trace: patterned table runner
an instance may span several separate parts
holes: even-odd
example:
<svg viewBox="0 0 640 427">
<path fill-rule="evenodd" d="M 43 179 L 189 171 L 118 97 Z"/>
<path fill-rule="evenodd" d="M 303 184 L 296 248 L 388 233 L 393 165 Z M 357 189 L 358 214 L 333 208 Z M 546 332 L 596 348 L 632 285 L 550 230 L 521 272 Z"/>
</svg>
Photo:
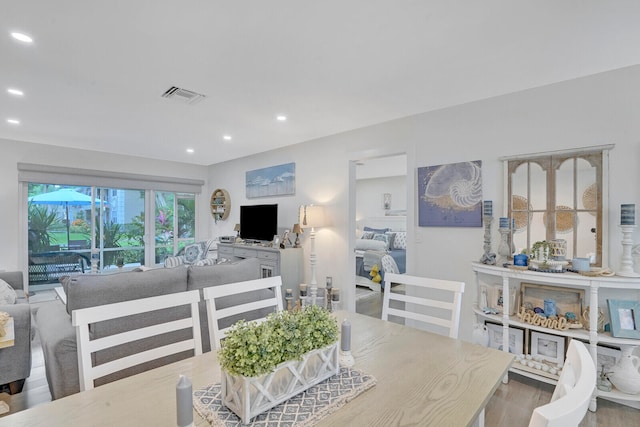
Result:
<svg viewBox="0 0 640 427">
<path fill-rule="evenodd" d="M 376 381 L 374 377 L 353 369 L 341 367 L 339 374 L 332 377 L 318 384 L 254 418 L 249 425 L 256 427 L 268 427 L 311 426 L 324 417 L 330 414 L 363 392 L 375 385 Z M 238 417 L 223 405 L 221 399 L 221 387 L 220 382 L 194 391 L 194 406 L 197 412 L 214 427 L 234 427 L 243 425 Z"/>
</svg>

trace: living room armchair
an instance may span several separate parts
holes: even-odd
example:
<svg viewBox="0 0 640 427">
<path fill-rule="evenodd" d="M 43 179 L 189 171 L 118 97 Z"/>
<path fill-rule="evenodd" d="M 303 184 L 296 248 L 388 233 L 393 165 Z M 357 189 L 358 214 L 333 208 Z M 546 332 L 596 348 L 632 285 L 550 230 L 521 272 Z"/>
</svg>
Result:
<svg viewBox="0 0 640 427">
<path fill-rule="evenodd" d="M 23 274 L 19 271 L 12 272 L 0 272 L 0 278 L 8 283 L 16 292 L 17 296 L 15 304 L 0 304 L 0 312 L 6 312 L 14 319 L 14 345 L 9 347 L 0 348 L 0 386 L 8 385 L 9 391 L 12 394 L 21 392 L 26 378 L 30 375 L 31 365 L 31 340 L 32 336 L 31 319 L 31 311 L 27 296 L 23 289 Z"/>
</svg>

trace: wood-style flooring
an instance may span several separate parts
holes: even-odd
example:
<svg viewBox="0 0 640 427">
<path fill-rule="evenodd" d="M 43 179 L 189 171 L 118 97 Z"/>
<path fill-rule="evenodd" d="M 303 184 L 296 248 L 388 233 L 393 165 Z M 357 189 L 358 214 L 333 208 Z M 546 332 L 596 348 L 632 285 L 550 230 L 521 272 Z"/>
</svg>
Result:
<svg viewBox="0 0 640 427">
<path fill-rule="evenodd" d="M 508 383 L 500 385 L 491 399 L 485 410 L 485 426 L 489 427 L 498 426 L 506 426 L 510 427 L 527 426 L 534 409 L 549 402 L 554 389 L 553 385 L 539 382 L 510 372 Z M 597 427 L 640 426 L 640 410 L 598 398 L 596 413 L 588 411 L 580 426 Z M 361 298 L 356 301 L 356 312 L 374 317 L 381 318 L 383 293 L 379 293 L 375 296 Z"/>
<path fill-rule="evenodd" d="M 506 426 L 510 427 L 527 426 L 534 408 L 549 402 L 553 391 L 553 386 L 535 381 L 515 374 L 510 374 L 508 384 L 501 384 L 487 406 L 485 416 L 485 423 L 486 427 L 499 426 Z M 45 375 L 43 355 L 39 338 L 37 334 L 32 344 L 32 368 L 30 377 L 26 381 L 22 392 L 12 396 L 5 393 L 0 393 L 0 400 L 9 404 L 11 413 L 27 409 L 51 400 Z M 603 399 L 598 399 L 598 409 L 596 413 L 588 412 L 580 426 L 640 426 L 640 411 L 626 406 L 607 401 Z M 382 303 L 382 292 L 377 295 L 361 299 L 356 302 L 356 312 L 363 314 L 380 318 Z M 37 309 L 38 304 L 32 304 L 33 309 Z M 0 425 L 2 419 L 0 414 Z"/>
</svg>

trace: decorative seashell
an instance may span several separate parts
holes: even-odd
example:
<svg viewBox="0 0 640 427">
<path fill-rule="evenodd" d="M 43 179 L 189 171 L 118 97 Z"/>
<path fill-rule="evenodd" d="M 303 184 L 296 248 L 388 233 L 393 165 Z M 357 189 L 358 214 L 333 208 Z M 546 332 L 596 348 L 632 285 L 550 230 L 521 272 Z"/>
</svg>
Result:
<svg viewBox="0 0 640 427">
<path fill-rule="evenodd" d="M 426 186 L 424 196 L 432 201 L 440 207 L 461 210 L 470 210 L 482 201 L 482 189 L 481 170 L 479 165 L 475 162 L 464 162 L 452 164 L 444 165 L 440 167 L 434 172 Z"/>
</svg>

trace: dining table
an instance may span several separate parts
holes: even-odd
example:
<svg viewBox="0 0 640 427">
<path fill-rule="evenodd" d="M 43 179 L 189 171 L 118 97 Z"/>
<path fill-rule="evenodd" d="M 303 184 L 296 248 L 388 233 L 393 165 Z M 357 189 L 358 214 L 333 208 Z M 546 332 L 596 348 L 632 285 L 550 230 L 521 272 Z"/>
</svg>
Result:
<svg viewBox="0 0 640 427">
<path fill-rule="evenodd" d="M 432 426 L 469 426 L 475 423 L 507 372 L 513 361 L 513 355 L 459 339 L 455 339 L 414 328 L 347 311 L 334 312 L 339 324 L 347 318 L 351 325 L 351 353 L 355 361 L 353 368 L 375 377 L 376 384 L 317 422 L 317 426 L 396 426 L 409 425 Z M 0 418 L 0 426 L 176 426 L 176 385 L 181 374 L 190 379 L 195 390 L 220 381 L 221 371 L 216 352 L 212 351 L 154 369 Z M 209 422 L 193 411 L 194 426 L 210 426 Z"/>
</svg>

